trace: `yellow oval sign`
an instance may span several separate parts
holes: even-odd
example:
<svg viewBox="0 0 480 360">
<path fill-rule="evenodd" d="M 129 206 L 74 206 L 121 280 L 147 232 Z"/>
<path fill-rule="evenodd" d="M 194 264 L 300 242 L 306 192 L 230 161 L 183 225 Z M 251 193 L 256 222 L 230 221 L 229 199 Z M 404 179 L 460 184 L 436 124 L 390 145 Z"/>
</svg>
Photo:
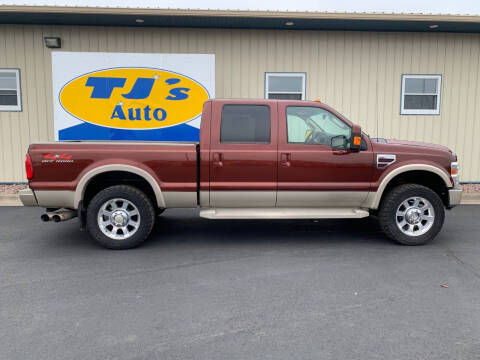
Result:
<svg viewBox="0 0 480 360">
<path fill-rule="evenodd" d="M 115 68 L 92 72 L 76 78 L 64 85 L 59 94 L 59 99 L 63 108 L 74 117 L 93 124 L 112 128 L 141 130 L 168 127 L 187 122 L 201 115 L 203 104 L 209 97 L 207 90 L 198 82 L 184 75 L 169 71 L 151 68 Z"/>
</svg>

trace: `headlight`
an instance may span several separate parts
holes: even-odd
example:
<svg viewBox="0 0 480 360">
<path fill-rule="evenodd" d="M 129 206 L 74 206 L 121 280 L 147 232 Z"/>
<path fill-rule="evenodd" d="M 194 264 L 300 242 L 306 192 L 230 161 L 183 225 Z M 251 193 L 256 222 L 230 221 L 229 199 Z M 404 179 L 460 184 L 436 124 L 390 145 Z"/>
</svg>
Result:
<svg viewBox="0 0 480 360">
<path fill-rule="evenodd" d="M 459 171 L 459 167 L 458 162 L 452 162 L 451 165 L 451 176 L 453 180 L 454 184 L 454 187 L 458 187 L 459 185 L 459 179 L 458 175 Z"/>
</svg>

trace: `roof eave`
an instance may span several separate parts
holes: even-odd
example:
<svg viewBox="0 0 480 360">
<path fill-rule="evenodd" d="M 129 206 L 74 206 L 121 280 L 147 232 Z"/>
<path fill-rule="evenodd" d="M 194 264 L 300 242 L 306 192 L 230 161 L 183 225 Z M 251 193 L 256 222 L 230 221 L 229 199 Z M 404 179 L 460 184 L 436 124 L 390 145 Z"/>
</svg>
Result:
<svg viewBox="0 0 480 360">
<path fill-rule="evenodd" d="M 47 6 L 12 6 L 0 5 L 0 23 L 17 24 L 83 25 L 92 26 L 182 27 L 262 29 L 369 31 L 426 32 L 449 32 L 480 33 L 480 16 L 472 15 L 408 14 L 364 13 L 295 12 L 280 11 L 234 10 L 169 9 L 149 8 L 85 7 Z M 295 26 L 287 26 L 288 22 L 293 22 Z M 136 21 L 140 16 L 142 21 Z"/>
<path fill-rule="evenodd" d="M 380 20 L 403 21 L 431 21 L 454 22 L 480 22 L 480 15 L 421 14 L 397 13 L 367 13 L 321 12 L 275 11 L 245 10 L 177 9 L 143 8 L 96 7 L 50 6 L 18 6 L 0 5 L 0 12 L 46 13 L 69 14 L 98 14 L 121 15 L 144 15 L 183 16 L 232 17 L 273 18 L 316 19 L 360 20 Z"/>
</svg>

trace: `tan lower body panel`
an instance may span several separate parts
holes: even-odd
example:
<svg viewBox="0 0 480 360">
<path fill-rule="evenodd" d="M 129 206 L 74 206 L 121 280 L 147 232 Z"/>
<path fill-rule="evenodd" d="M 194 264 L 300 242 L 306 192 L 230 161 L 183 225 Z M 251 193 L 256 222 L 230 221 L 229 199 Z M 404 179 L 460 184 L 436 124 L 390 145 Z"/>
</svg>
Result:
<svg viewBox="0 0 480 360">
<path fill-rule="evenodd" d="M 62 190 L 36 190 L 35 195 L 38 202 L 38 206 L 45 207 L 53 207 L 76 208 L 74 205 L 74 198 L 75 192 Z M 163 194 L 167 208 L 191 208 L 197 206 L 197 196 L 196 192 L 164 192 Z"/>
<path fill-rule="evenodd" d="M 38 206 L 38 205 L 37 201 L 33 192 L 30 188 L 26 188 L 28 189 L 24 189 L 19 192 L 19 197 L 21 201 L 24 206 Z"/>
<path fill-rule="evenodd" d="M 360 207 L 368 195 L 368 191 L 278 191 L 276 206 L 279 207 Z"/>
<path fill-rule="evenodd" d="M 362 205 L 362 207 L 363 207 L 376 210 L 378 207 L 378 203 L 376 206 L 375 204 L 378 196 L 377 192 L 370 192 L 365 200 Z"/>
<path fill-rule="evenodd" d="M 184 192 L 170 191 L 162 192 L 165 202 L 166 208 L 192 208 L 197 206 L 197 192 Z"/>
<path fill-rule="evenodd" d="M 278 193 L 274 191 L 211 191 L 210 194 L 205 190 L 200 193 L 201 201 L 201 206 L 216 208 L 241 208 L 241 210 L 247 209 L 266 208 L 275 208 L 275 204 L 279 209 L 286 208 L 290 209 L 295 208 L 329 208 L 341 208 L 370 207 L 369 201 L 370 195 L 367 199 L 368 192 L 322 191 L 279 191 Z M 74 198 L 75 193 L 73 191 L 61 190 L 36 190 L 35 195 L 38 202 L 38 206 L 45 207 L 55 207 L 76 208 Z M 168 192 L 163 192 L 165 203 L 167 208 L 192 208 L 197 206 L 197 196 L 196 192 L 186 192 L 170 191 Z"/>
<path fill-rule="evenodd" d="M 287 207 L 292 208 L 297 207 L 301 208 L 306 207 L 361 207 L 369 195 L 368 191 L 271 191 L 211 191 L 208 198 L 208 191 L 202 191 L 200 194 L 200 205 L 206 207 L 225 208 L 250 208 L 275 207 Z"/>
<path fill-rule="evenodd" d="M 276 199 L 276 191 L 210 191 L 210 207 L 220 208 L 224 207 L 233 208 L 246 208 L 269 207 L 275 207 Z"/>
<path fill-rule="evenodd" d="M 210 194 L 208 190 L 201 190 L 199 193 L 200 208 L 201 207 L 209 207 L 210 203 Z"/>
<path fill-rule="evenodd" d="M 369 216 L 369 212 L 365 210 L 357 208 L 339 208 L 330 207 L 326 208 L 225 208 L 205 209 L 200 211 L 200 216 L 209 219 L 323 219 L 346 218 L 363 218 Z"/>
<path fill-rule="evenodd" d="M 74 204 L 75 192 L 66 190 L 35 190 L 35 196 L 37 200 L 39 206 L 43 207 L 62 208 L 70 208 L 75 209 L 76 207 Z"/>
</svg>

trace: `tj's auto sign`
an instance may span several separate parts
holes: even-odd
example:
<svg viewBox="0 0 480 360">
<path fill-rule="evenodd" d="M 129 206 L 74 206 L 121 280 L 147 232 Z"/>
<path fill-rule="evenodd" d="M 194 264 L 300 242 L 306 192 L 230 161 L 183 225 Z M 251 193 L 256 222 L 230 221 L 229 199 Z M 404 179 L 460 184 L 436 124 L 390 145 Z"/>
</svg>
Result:
<svg viewBox="0 0 480 360">
<path fill-rule="evenodd" d="M 153 54 L 107 53 L 52 52 L 52 61 L 55 129 L 56 140 L 143 140 L 194 141 L 198 140 L 202 105 L 209 98 L 214 98 L 215 70 L 214 55 L 192 54 Z"/>
</svg>

